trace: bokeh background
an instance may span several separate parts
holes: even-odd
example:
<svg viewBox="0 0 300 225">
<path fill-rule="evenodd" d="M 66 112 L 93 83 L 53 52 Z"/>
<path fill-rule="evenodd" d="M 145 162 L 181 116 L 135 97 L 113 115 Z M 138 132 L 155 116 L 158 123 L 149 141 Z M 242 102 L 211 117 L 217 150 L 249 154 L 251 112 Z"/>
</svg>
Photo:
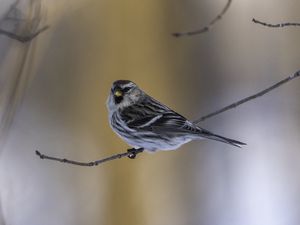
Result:
<svg viewBox="0 0 300 225">
<path fill-rule="evenodd" d="M 293 73 L 299 69 L 300 46 L 299 42 L 300 30 L 296 27 L 270 29 L 250 22 L 253 17 L 271 23 L 288 21 L 299 22 L 299 0 L 263 1 L 246 0 L 234 1 L 223 19 L 216 24 L 211 31 L 198 36 L 177 39 L 171 36 L 172 32 L 196 29 L 208 23 L 226 5 L 226 0 L 196 0 L 174 1 L 146 0 L 142 1 L 126 0 L 62 0 L 58 1 L 20 0 L 13 13 L 6 15 L 15 0 L 0 0 L 0 27 L 22 34 L 27 34 L 48 23 L 51 27 L 29 43 L 23 44 L 2 35 L 0 39 L 0 219 L 1 225 L 180 225 L 297 225 L 300 221 L 300 134 L 300 88 L 300 80 L 295 80 L 258 99 L 205 121 L 199 125 L 216 133 L 246 142 L 247 146 L 240 150 L 228 145 L 212 141 L 193 142 L 185 145 L 176 151 L 140 154 L 135 160 L 123 159 L 117 160 L 92 168 L 79 167 L 38 159 L 33 150 L 38 149 L 45 154 L 83 161 L 90 161 L 124 151 L 129 147 L 113 133 L 108 124 L 105 104 L 112 82 L 118 79 L 131 79 L 148 93 L 187 117 L 194 119 L 261 90 Z"/>
</svg>

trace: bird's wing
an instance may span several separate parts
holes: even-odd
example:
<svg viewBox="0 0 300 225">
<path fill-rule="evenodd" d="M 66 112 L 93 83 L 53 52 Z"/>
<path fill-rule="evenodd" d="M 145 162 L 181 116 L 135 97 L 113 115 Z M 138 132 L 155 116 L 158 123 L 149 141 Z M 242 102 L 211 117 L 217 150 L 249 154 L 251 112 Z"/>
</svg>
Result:
<svg viewBox="0 0 300 225">
<path fill-rule="evenodd" d="M 190 122 L 184 117 L 178 114 L 171 113 L 163 114 L 162 117 L 150 125 L 149 129 L 157 133 L 170 133 L 183 134 L 187 133 L 192 134 L 197 134 L 201 133 L 201 128 L 198 127 Z"/>
<path fill-rule="evenodd" d="M 201 132 L 201 128 L 198 127 L 187 120 L 186 118 L 167 107 L 157 102 L 152 102 L 148 104 L 137 104 L 129 107 L 123 111 L 122 110 L 121 116 L 122 120 L 126 123 L 129 128 L 137 130 L 146 131 L 151 131 L 157 133 L 197 133 Z"/>
<path fill-rule="evenodd" d="M 128 127 L 137 131 L 145 132 L 151 132 L 160 135 L 168 136 L 172 137 L 180 135 L 196 135 L 200 137 L 211 139 L 219 141 L 236 146 L 237 147 L 241 147 L 241 145 L 245 145 L 245 143 L 214 134 L 213 133 L 198 126 L 189 121 L 183 116 L 175 112 L 166 106 L 151 98 L 150 101 L 132 105 L 123 110 L 120 114 L 122 120 Z"/>
</svg>

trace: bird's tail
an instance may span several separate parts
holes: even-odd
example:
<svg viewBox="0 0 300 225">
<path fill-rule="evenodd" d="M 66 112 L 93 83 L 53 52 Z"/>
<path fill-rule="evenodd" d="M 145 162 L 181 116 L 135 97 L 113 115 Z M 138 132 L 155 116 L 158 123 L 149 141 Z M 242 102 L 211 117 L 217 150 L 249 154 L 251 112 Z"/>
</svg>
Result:
<svg viewBox="0 0 300 225">
<path fill-rule="evenodd" d="M 219 141 L 225 143 L 241 148 L 242 145 L 246 145 L 247 144 L 236 140 L 224 137 L 210 132 L 206 130 L 202 129 L 201 136 L 202 136 L 208 139 Z"/>
</svg>

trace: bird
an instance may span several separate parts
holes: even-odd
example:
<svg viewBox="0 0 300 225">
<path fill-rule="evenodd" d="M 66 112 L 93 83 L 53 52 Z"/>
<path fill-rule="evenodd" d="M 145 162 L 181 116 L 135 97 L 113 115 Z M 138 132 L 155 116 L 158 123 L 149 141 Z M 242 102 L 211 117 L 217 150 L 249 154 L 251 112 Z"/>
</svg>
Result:
<svg viewBox="0 0 300 225">
<path fill-rule="evenodd" d="M 209 139 L 229 144 L 236 147 L 240 147 L 247 144 L 242 142 L 215 134 L 207 130 L 202 128 L 170 108 L 164 104 L 161 103 L 146 93 L 133 82 L 129 80 L 116 80 L 112 85 L 107 101 L 107 106 L 109 117 L 109 122 L 111 127 L 114 132 L 132 147 L 132 150 L 139 149 L 145 150 L 151 152 L 155 152 L 161 150 L 173 150 L 177 149 L 184 144 L 194 140 Z M 133 153 L 132 158 L 136 157 Z"/>
</svg>

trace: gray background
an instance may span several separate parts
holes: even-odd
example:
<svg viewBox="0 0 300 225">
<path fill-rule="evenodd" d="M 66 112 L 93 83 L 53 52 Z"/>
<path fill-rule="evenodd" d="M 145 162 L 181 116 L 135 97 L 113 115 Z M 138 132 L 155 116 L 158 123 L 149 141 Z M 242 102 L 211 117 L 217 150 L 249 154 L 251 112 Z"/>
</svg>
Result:
<svg viewBox="0 0 300 225">
<path fill-rule="evenodd" d="M 253 17 L 268 22 L 299 22 L 299 0 L 279 1 L 234 1 L 223 19 L 216 24 L 210 32 L 194 37 L 177 39 L 169 35 L 173 32 L 198 28 L 208 23 L 226 4 L 226 0 L 191 0 L 179 1 L 143 0 L 81 0 L 39 1 L 21 0 L 18 6 L 20 17 L 24 19 L 17 23 L 8 20 L 0 25 L 24 34 L 39 26 L 50 24 L 50 28 L 28 44 L 22 44 L 0 35 L 0 110 L 1 122 L 0 193 L 2 225 L 93 225 L 97 224 L 118 225 L 294 225 L 300 224 L 299 129 L 300 102 L 299 80 L 295 80 L 263 97 L 203 122 L 202 126 L 216 133 L 246 142 L 247 146 L 240 150 L 228 145 L 211 141 L 192 142 L 175 151 L 151 154 L 143 153 L 135 160 L 121 159 L 93 168 L 85 168 L 39 160 L 34 154 L 35 148 L 46 154 L 84 161 L 93 160 L 126 150 L 127 145 L 114 134 L 108 124 L 105 103 L 112 82 L 117 79 L 131 79 L 148 93 L 187 117 L 194 119 L 261 90 L 293 73 L 299 69 L 300 46 L 299 41 L 300 31 L 298 27 L 275 29 L 266 28 L 251 22 Z M 2 19 L 13 1 L 0 0 L 0 15 Z"/>
</svg>

